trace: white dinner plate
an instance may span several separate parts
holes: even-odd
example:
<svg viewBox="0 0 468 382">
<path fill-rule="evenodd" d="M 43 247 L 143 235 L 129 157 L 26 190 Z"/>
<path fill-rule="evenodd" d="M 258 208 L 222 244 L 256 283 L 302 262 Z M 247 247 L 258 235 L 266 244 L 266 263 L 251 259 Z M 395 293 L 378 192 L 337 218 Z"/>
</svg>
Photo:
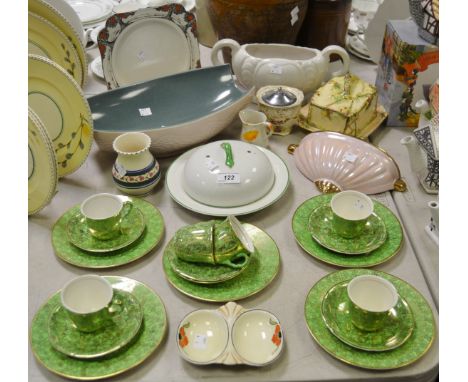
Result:
<svg viewBox="0 0 468 382">
<path fill-rule="evenodd" d="M 71 5 L 65 0 L 45 0 L 45 2 L 49 4 L 62 14 L 69 22 L 82 38 L 83 44 L 86 45 L 86 38 L 83 27 L 82 23 L 78 15 Z"/>
<path fill-rule="evenodd" d="M 185 191 L 182 185 L 185 163 L 196 148 L 193 149 L 183 154 L 176 159 L 167 171 L 166 180 L 166 186 L 172 198 L 180 205 L 192 211 L 205 215 L 212 216 L 243 215 L 252 213 L 261 210 L 274 203 L 281 198 L 287 189 L 289 184 L 289 173 L 286 165 L 281 158 L 271 151 L 260 147 L 257 147 L 266 154 L 272 165 L 275 176 L 275 180 L 271 189 L 265 196 L 254 202 L 241 206 L 228 208 L 224 207 L 216 207 L 203 204 L 191 198 Z"/>
<path fill-rule="evenodd" d="M 365 36 L 360 36 L 362 37 L 364 41 L 362 41 L 358 36 L 360 35 L 349 36 L 349 44 L 352 49 L 363 56 L 368 56 L 366 57 L 370 58 L 369 56 L 367 47 L 365 43 Z"/>
<path fill-rule="evenodd" d="M 164 9 L 146 8 L 123 14 L 116 14 L 106 22 L 106 27 L 98 34 L 98 40 L 103 66 L 104 75 L 109 88 L 116 88 L 186 71 L 200 66 L 199 48 L 194 29 L 195 25 L 195 16 L 176 4 L 170 4 Z"/>
<path fill-rule="evenodd" d="M 106 18 L 111 15 L 114 4 L 111 0 L 68 0 L 68 1 L 78 15 L 82 23 L 85 24 L 95 23 Z"/>
</svg>

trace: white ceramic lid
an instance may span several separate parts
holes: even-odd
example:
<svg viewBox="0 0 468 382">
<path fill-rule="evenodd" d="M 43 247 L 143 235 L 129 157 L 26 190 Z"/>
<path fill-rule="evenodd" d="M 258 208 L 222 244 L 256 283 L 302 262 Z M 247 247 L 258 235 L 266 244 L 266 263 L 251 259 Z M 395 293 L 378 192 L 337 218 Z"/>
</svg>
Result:
<svg viewBox="0 0 468 382">
<path fill-rule="evenodd" d="M 254 145 L 240 141 L 230 140 L 209 143 L 200 147 L 192 154 L 185 165 L 183 184 L 184 189 L 191 197 L 199 202 L 210 206 L 225 207 L 232 207 L 239 206 L 254 202 L 267 194 L 273 185 L 275 176 L 271 163 L 265 154 Z M 227 152 L 232 152 L 232 160 L 229 164 L 230 154 Z"/>
</svg>

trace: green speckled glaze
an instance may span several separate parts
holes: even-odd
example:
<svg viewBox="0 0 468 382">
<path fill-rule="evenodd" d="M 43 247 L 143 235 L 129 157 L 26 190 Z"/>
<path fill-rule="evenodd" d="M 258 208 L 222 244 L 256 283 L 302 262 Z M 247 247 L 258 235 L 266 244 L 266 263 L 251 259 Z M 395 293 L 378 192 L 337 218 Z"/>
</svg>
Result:
<svg viewBox="0 0 468 382">
<path fill-rule="evenodd" d="M 314 257 L 326 263 L 343 267 L 370 267 L 387 261 L 399 252 L 403 239 L 403 233 L 400 223 L 394 214 L 386 207 L 374 199 L 374 212 L 382 219 L 385 224 L 387 234 L 387 238 L 384 244 L 374 251 L 367 254 L 357 255 L 351 256 L 337 253 L 322 246 L 313 239 L 309 229 L 309 218 L 313 210 L 322 205 L 328 205 L 334 194 L 327 194 L 314 197 L 306 201 L 298 207 L 294 214 L 292 222 L 292 227 L 295 238 L 301 247 L 308 253 Z"/>
<path fill-rule="evenodd" d="M 277 274 L 280 266 L 280 255 L 279 250 L 274 241 L 269 235 L 260 229 L 250 224 L 242 224 L 252 239 L 256 250 L 251 257 L 250 263 L 246 270 L 236 278 L 221 283 L 213 284 L 195 284 L 180 277 L 172 270 L 167 252 L 163 255 L 163 268 L 168 281 L 177 289 L 184 294 L 199 300 L 206 301 L 220 302 L 235 301 L 248 297 L 260 291 L 270 284 Z"/>
<path fill-rule="evenodd" d="M 109 354 L 120 349 L 131 341 L 139 331 L 143 317 L 143 312 L 139 303 L 136 297 L 129 293 L 115 289 L 112 304 L 120 307 L 120 311 L 112 316 L 112 320 L 106 327 L 90 333 L 83 332 L 77 329 L 62 306 L 58 306 L 56 310 L 51 315 L 48 326 L 50 343 L 57 350 L 67 355 L 77 358 L 94 358 Z"/>
<path fill-rule="evenodd" d="M 107 240 L 100 240 L 92 236 L 86 224 L 86 218 L 80 214 L 74 216 L 69 219 L 67 225 L 67 232 L 69 241 L 78 248 L 92 252 L 108 252 L 117 250 L 125 247 L 136 241 L 141 235 L 145 228 L 145 223 L 143 215 L 138 208 L 132 208 L 128 214 L 123 219 L 120 225 L 120 234 L 115 238 Z"/>
<path fill-rule="evenodd" d="M 409 284 L 398 278 L 382 272 L 364 269 L 350 269 L 331 273 L 320 280 L 313 286 L 306 297 L 305 306 L 305 319 L 311 334 L 320 346 L 332 356 L 346 363 L 368 369 L 382 370 L 399 368 L 410 364 L 421 358 L 431 346 L 435 336 L 435 325 L 432 310 L 423 296 Z M 322 318 L 321 308 L 323 299 L 327 292 L 335 285 L 364 274 L 376 275 L 384 278 L 393 283 L 401 297 L 406 300 L 413 314 L 415 325 L 412 335 L 403 345 L 391 351 L 379 352 L 371 352 L 357 349 L 346 344 L 330 332 Z"/>
<path fill-rule="evenodd" d="M 325 323 L 332 333 L 344 342 L 359 349 L 371 351 L 387 351 L 401 346 L 411 335 L 414 327 L 414 321 L 411 311 L 405 300 L 400 298 L 396 306 L 391 312 L 392 314 L 386 317 L 385 325 L 382 329 L 372 332 L 360 330 L 351 322 L 350 311 L 350 302 L 347 292 L 348 280 L 331 288 L 324 297 L 322 304 L 322 316 Z"/>
<path fill-rule="evenodd" d="M 136 260 L 149 253 L 160 241 L 164 232 L 164 223 L 163 218 L 159 210 L 150 203 L 142 199 L 136 198 L 131 198 L 134 204 L 143 214 L 146 224 L 146 228 L 140 238 L 130 246 L 116 251 L 103 254 L 95 254 L 81 250 L 70 243 L 67 237 L 66 230 L 67 224 L 69 219 L 76 215 L 79 210 L 79 204 L 67 211 L 55 224 L 52 231 L 52 242 L 56 255 L 61 259 L 69 263 L 80 267 L 89 268 L 109 268 L 129 263 Z"/>
<path fill-rule="evenodd" d="M 220 264 L 216 265 L 200 263 L 193 263 L 182 260 L 177 257 L 175 253 L 172 239 L 165 248 L 165 256 L 167 256 L 171 266 L 171 269 L 178 275 L 183 278 L 193 282 L 200 283 L 209 284 L 223 282 L 238 276 L 241 272 L 245 270 L 250 262 L 250 256 L 247 258 L 249 259 L 242 268 L 234 268 Z"/>
<path fill-rule="evenodd" d="M 386 241 L 386 230 L 384 222 L 377 214 L 372 214 L 365 225 L 362 232 L 359 236 L 352 238 L 346 238 L 338 234 L 333 227 L 333 212 L 330 206 L 325 204 L 320 206 L 313 210 L 309 218 L 309 229 L 313 238 L 321 245 L 335 252 L 352 255 L 368 253 L 380 247 Z"/>
<path fill-rule="evenodd" d="M 231 216 L 222 221 L 220 220 L 213 220 L 197 223 L 180 228 L 175 234 L 172 243 L 173 248 L 177 257 L 186 262 L 213 264 L 222 264 L 236 269 L 243 268 L 249 261 L 249 251 L 243 245 L 241 241 L 236 235 L 234 230 L 231 225 L 231 219 L 235 220 L 234 224 L 241 224 L 236 218 Z"/>
<path fill-rule="evenodd" d="M 158 347 L 164 337 L 167 327 L 166 311 L 163 303 L 157 294 L 147 286 L 134 280 L 117 276 L 105 276 L 115 289 L 120 289 L 133 294 L 139 301 L 143 310 L 143 322 L 140 332 L 131 343 L 124 348 L 104 358 L 83 360 L 69 357 L 57 351 L 51 346 L 48 336 L 48 321 L 51 314 L 60 304 L 60 292 L 55 294 L 40 308 L 33 319 L 31 326 L 30 339 L 32 351 L 39 362 L 46 368 L 55 373 L 72 379 L 93 380 L 105 378 L 119 374 L 140 364 Z"/>
</svg>

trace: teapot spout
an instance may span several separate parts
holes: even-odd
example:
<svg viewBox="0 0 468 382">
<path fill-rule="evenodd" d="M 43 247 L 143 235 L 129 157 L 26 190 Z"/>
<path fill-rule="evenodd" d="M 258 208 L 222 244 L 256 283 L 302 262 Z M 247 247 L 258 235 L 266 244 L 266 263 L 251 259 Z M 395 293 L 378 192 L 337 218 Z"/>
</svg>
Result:
<svg viewBox="0 0 468 382">
<path fill-rule="evenodd" d="M 412 136 L 407 136 L 403 138 L 399 142 L 407 148 L 410 160 L 411 168 L 414 173 L 419 173 L 424 166 L 424 162 L 422 156 L 421 150 L 418 145 L 417 140 Z"/>
</svg>

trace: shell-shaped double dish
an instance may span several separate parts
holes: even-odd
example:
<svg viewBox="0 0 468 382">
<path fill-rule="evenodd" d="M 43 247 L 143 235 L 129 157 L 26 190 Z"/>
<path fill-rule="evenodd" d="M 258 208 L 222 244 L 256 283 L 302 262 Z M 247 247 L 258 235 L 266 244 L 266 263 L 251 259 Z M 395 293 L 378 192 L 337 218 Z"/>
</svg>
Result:
<svg viewBox="0 0 468 382">
<path fill-rule="evenodd" d="M 385 152 L 381 149 L 360 139 L 334 132 L 317 132 L 308 134 L 298 145 L 290 145 L 287 151 L 294 154 L 295 164 L 302 174 L 316 184 L 317 188 L 324 193 L 337 192 L 347 190 L 356 190 L 368 194 L 374 194 L 390 190 L 406 191 L 406 184 L 401 178 L 399 169 L 395 161 Z"/>
<path fill-rule="evenodd" d="M 263 366 L 269 364 L 277 359 L 281 352 L 284 340 L 281 326 L 278 319 L 270 312 L 258 309 L 247 310 L 232 301 L 216 310 L 197 310 L 188 314 L 179 324 L 177 332 L 177 338 L 178 348 L 183 358 L 194 364 L 203 365 L 215 363 L 228 365 L 243 364 L 254 366 Z"/>
</svg>

